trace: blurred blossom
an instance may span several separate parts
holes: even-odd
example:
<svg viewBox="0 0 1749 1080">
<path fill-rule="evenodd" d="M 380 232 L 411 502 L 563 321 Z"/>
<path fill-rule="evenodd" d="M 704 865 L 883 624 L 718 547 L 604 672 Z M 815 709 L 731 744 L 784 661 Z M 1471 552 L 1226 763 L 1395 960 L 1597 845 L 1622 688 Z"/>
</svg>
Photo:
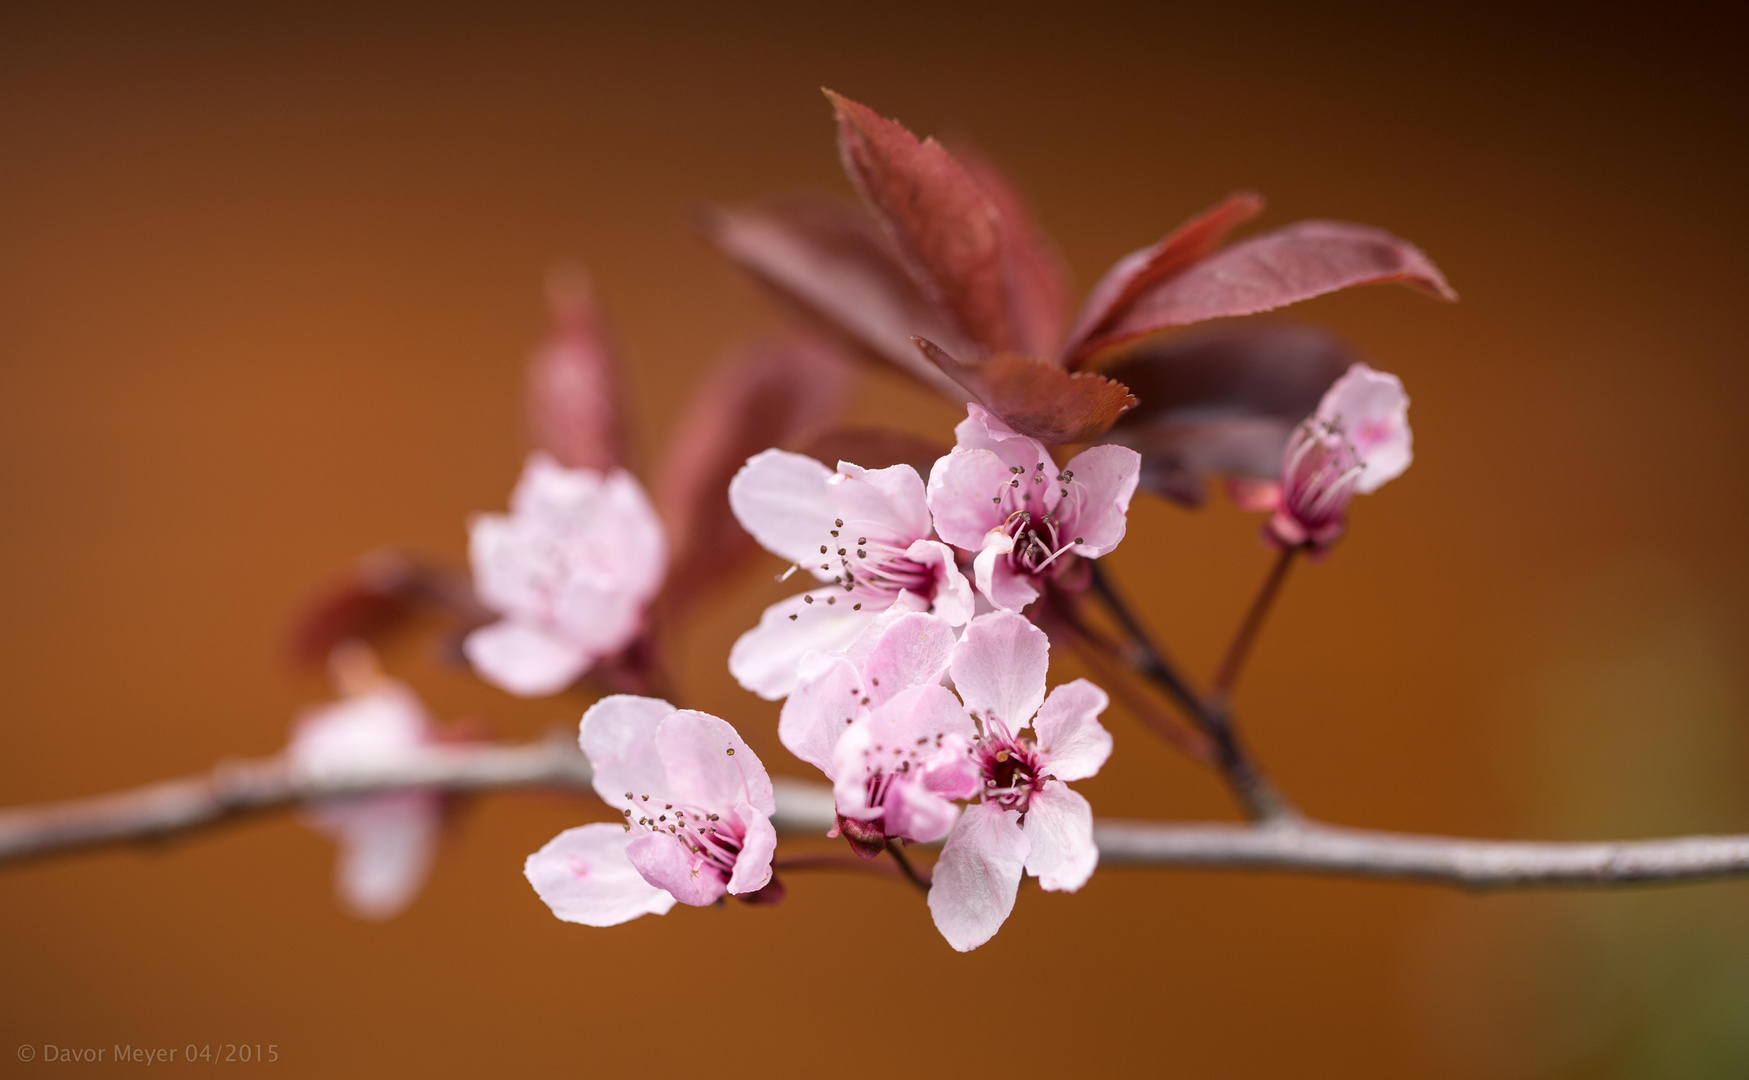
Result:
<svg viewBox="0 0 1749 1080">
<path fill-rule="evenodd" d="M 1098 445 L 1080 453 L 1059 473 L 1042 443 L 1018 433 L 978 404 L 968 405 L 968 417 L 956 427 L 957 446 L 935 464 L 930 477 L 928 502 L 938 534 L 949 543 L 974 554 L 974 574 L 978 589 L 994 606 L 1017 611 L 1038 598 L 1044 582 L 1069 571 L 1078 558 L 1097 558 L 1113 550 L 1125 535 L 1128 507 L 1137 485 L 1141 457 L 1129 447 Z"/>
<path fill-rule="evenodd" d="M 808 652 L 834 653 L 848 648 L 888 609 L 933 611 L 954 625 L 961 625 L 972 615 L 972 589 L 958 567 L 953 550 L 934 537 L 923 480 L 909 464 L 871 470 L 841 461 L 836 471 L 805 455 L 772 449 L 753 456 L 731 481 L 728 499 L 738 522 L 763 546 L 826 584 L 767 607 L 758 626 L 742 635 L 731 649 L 728 667 L 743 687 L 771 700 L 787 696 L 795 686 L 798 665 Z"/>
<path fill-rule="evenodd" d="M 958 699 L 942 685 L 955 642 L 955 628 L 938 616 L 922 612 L 894 613 L 877 622 L 868 639 L 844 654 L 808 653 L 801 664 L 797 687 L 783 705 L 778 736 L 795 755 L 821 769 L 834 784 L 839 830 L 864 858 L 880 854 L 887 838 L 931 843 L 944 837 L 960 812 L 954 802 L 977 793 L 977 775 L 969 753 L 976 729 Z"/>
<path fill-rule="evenodd" d="M 596 793 L 623 816 L 623 822 L 586 825 L 561 834 L 525 861 L 525 876 L 558 918 L 587 925 L 610 926 L 647 914 L 665 914 L 676 902 L 707 907 L 727 894 L 748 896 L 771 884 L 776 835 L 769 816 L 776 810 L 769 774 L 731 725 L 721 719 L 650 698 L 615 694 L 593 705 L 582 720 L 579 742 L 592 767 Z"/>
<path fill-rule="evenodd" d="M 666 567 L 666 545 L 662 527 L 639 481 L 623 470 L 568 469 L 541 451 L 531 455 L 511 499 L 511 515 L 478 515 L 471 526 L 470 555 L 479 600 L 503 618 L 470 633 L 463 650 L 481 678 L 519 696 L 541 696 L 564 690 L 603 659 L 629 646 L 644 628 L 646 607 L 661 585 Z"/>
<path fill-rule="evenodd" d="M 389 919 L 413 901 L 429 872 L 441 826 L 441 803 L 435 793 L 409 791 L 326 802 L 310 809 L 306 816 L 311 825 L 335 837 L 340 849 L 336 885 L 342 903 L 355 916 L 371 919 Z M 367 680 L 351 679 L 350 693 L 341 701 L 308 711 L 296 721 L 285 756 L 295 773 L 310 778 L 397 766 L 435 741 L 433 726 L 420 700 L 403 684 L 378 676 Z"/>
<path fill-rule="evenodd" d="M 1095 776 L 1112 751 L 1112 738 L 1097 719 L 1109 702 L 1104 692 L 1083 678 L 1060 686 L 1046 696 L 1049 645 L 1045 633 L 1016 613 L 996 612 L 974 619 L 953 651 L 950 668 L 953 681 L 980 730 L 973 750 L 981 781 L 981 801 L 967 808 L 949 835 L 935 869 L 928 901 L 937 927 L 955 950 L 968 951 L 990 940 L 1011 912 L 1023 873 L 1038 877 L 1043 889 L 1075 892 L 1089 879 L 1097 863 L 1091 805 L 1066 782 Z"/>
</svg>

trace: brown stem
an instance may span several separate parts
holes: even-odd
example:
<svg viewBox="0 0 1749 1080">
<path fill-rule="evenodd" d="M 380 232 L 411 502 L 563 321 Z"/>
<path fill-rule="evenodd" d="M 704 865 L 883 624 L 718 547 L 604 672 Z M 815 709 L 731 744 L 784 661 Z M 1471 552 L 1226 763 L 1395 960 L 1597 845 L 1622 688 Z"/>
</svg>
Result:
<svg viewBox="0 0 1749 1080">
<path fill-rule="evenodd" d="M 1196 692 L 1171 666 L 1144 627 L 1094 561 L 1089 560 L 1094 591 L 1131 639 L 1136 649 L 1131 664 L 1174 698 L 1214 745 L 1214 762 L 1248 816 L 1256 821 L 1269 821 L 1295 816 L 1293 808 L 1256 765 L 1233 724 L 1223 702 L 1214 704 Z"/>
<path fill-rule="evenodd" d="M 904 851 L 902 842 L 887 840 L 887 850 L 897 864 L 901 872 L 908 881 L 927 895 L 931 882 L 929 878 L 921 875 L 919 871 L 915 868 Z"/>
<path fill-rule="evenodd" d="M 1218 701 L 1224 701 L 1231 694 L 1246 659 L 1286 579 L 1300 547 L 1285 547 L 1279 553 L 1221 662 L 1211 687 L 1211 695 Z"/>
</svg>

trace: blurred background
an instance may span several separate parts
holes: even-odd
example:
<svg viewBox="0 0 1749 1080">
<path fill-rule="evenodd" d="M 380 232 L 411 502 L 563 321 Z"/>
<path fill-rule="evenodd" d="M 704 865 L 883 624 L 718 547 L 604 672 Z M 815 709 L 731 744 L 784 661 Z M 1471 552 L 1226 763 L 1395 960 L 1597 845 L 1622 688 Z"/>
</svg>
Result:
<svg viewBox="0 0 1749 1080">
<path fill-rule="evenodd" d="M 300 600 L 363 552 L 392 544 L 461 559 L 468 514 L 502 507 L 522 461 L 521 369 L 545 327 L 542 276 L 559 259 L 587 262 L 627 355 L 640 463 L 652 462 L 694 378 L 721 348 L 775 322 L 768 305 L 693 236 L 689 209 L 795 187 L 841 190 L 824 84 L 928 132 L 969 135 L 1017 174 L 1085 289 L 1108 264 L 1238 186 L 1270 196 L 1269 226 L 1313 215 L 1379 224 L 1423 246 L 1464 297 L 1447 307 L 1398 289 L 1365 289 L 1297 307 L 1403 377 L 1414 399 L 1416 467 L 1358 510 L 1332 558 L 1296 571 L 1237 702 L 1260 755 L 1305 810 L 1344 824 L 1508 837 L 1580 838 L 1749 829 L 1749 512 L 1749 330 L 1743 33 L 1724 16 L 1667 7 L 1569 17 L 1523 11 L 1080 4 L 1055 11 L 847 5 L 446 9 L 8 7 L 0 26 L 0 805 L 93 794 L 280 748 L 293 714 L 329 689 L 284 661 L 284 621 Z M 286 815 L 155 848 L 87 854 L 0 871 L 0 1073 L 30 1074 L 10 1046 L 274 1042 L 288 1074 L 950 1075 L 1142 1072 L 1195 1076 L 1704 1077 L 1749 1075 L 1749 885 L 1477 897 L 1428 886 L 1195 872 L 1104 870 L 1075 897 L 1027 891 L 996 941 L 967 957 L 949 951 L 913 893 L 883 881 L 795 875 L 779 909 L 681 910 L 609 931 L 559 924 L 521 879 L 521 860 L 559 830 L 605 812 L 584 799 L 519 795 L 485 798 L 457 822 L 425 894 L 383 926 L 349 920 L 331 899 L 331 844 Z M 1172 649 L 1205 676 L 1269 561 L 1251 519 L 1222 504 L 1195 514 L 1144 501 L 1111 565 Z M 734 720 L 775 772 L 807 775 L 775 742 L 775 708 L 737 689 L 723 666 L 728 645 L 781 590 L 761 564 L 677 640 L 686 701 Z M 1113 710 L 1117 756 L 1084 790 L 1102 815 L 1232 818 L 1218 784 Z M 433 661 L 427 642 L 388 657 L 439 712 L 517 739 L 577 720 L 583 700 L 515 701 Z M 893 376 L 866 375 L 856 415 L 945 432 L 953 412 Z"/>
</svg>

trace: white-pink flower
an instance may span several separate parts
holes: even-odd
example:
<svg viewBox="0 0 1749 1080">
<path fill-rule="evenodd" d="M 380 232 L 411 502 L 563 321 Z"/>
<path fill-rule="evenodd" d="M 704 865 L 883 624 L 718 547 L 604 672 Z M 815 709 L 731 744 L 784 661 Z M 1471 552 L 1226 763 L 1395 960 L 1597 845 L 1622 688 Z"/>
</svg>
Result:
<svg viewBox="0 0 1749 1080">
<path fill-rule="evenodd" d="M 309 823 L 334 837 L 340 847 L 335 886 L 345 908 L 361 918 L 384 919 L 399 913 L 415 898 L 430 869 L 443 822 L 440 798 L 431 792 L 409 791 L 326 802 L 307 811 Z M 432 724 L 420 701 L 403 684 L 379 677 L 366 689 L 340 701 L 308 711 L 297 720 L 285 756 L 295 773 L 312 779 L 397 766 L 434 742 Z"/>
<path fill-rule="evenodd" d="M 1412 436 L 1407 417 L 1409 400 L 1398 377 L 1357 362 L 1326 391 L 1315 413 L 1293 431 L 1285 447 L 1280 481 L 1249 497 L 1250 504 L 1274 511 L 1266 526 L 1266 536 L 1285 547 L 1329 548 L 1343 532 L 1348 505 L 1355 494 L 1370 493 L 1404 472 L 1412 461 Z"/>
<path fill-rule="evenodd" d="M 730 724 L 716 717 L 672 706 L 663 700 L 615 694 L 592 706 L 582 720 L 579 742 L 594 771 L 593 786 L 603 800 L 622 813 L 622 823 L 589 825 L 565 831 L 525 861 L 525 876 L 558 918 L 594 926 L 615 925 L 645 914 L 664 914 L 676 902 L 705 907 L 727 894 L 755 894 L 770 882 L 777 834 L 769 818 L 775 809 L 771 780 L 764 767 Z"/>
<path fill-rule="evenodd" d="M 666 544 L 661 524 L 642 487 L 628 472 L 564 468 L 543 452 L 531 455 L 511 499 L 511 515 L 478 515 L 471 525 L 470 550 L 476 593 L 483 604 L 504 617 L 469 634 L 463 650 L 481 677 L 514 695 L 539 696 L 560 692 L 586 673 L 597 661 L 626 647 L 643 628 L 646 607 L 661 585 L 666 567 Z"/>
<path fill-rule="evenodd" d="M 950 547 L 934 537 L 923 480 L 906 464 L 871 471 L 843 461 L 835 472 L 810 457 L 773 449 L 754 456 L 735 476 L 729 488 L 729 501 L 739 523 L 764 547 L 812 575 L 821 585 L 766 608 L 758 626 L 742 635 L 731 649 L 728 667 L 743 687 L 771 700 L 787 696 L 795 686 L 798 665 L 805 654 L 842 652 L 867 630 L 877 616 L 891 608 L 932 611 L 958 626 L 972 615 L 973 595 Z"/>
<path fill-rule="evenodd" d="M 1097 863 L 1091 807 L 1067 782 L 1094 776 L 1112 752 L 1112 738 L 1097 719 L 1108 703 L 1107 694 L 1083 678 L 1057 687 L 1045 697 L 1049 646 L 1046 634 L 1017 613 L 996 612 L 973 619 L 954 650 L 950 667 L 954 684 L 981 729 L 973 750 L 981 781 L 981 801 L 966 808 L 950 833 L 935 867 L 928 901 L 936 925 L 951 946 L 964 952 L 988 941 L 1011 913 L 1022 874 L 1035 875 L 1046 890 L 1075 891 L 1089 879 Z"/>
<path fill-rule="evenodd" d="M 1078 558 L 1096 558 L 1110 552 L 1124 538 L 1129 504 L 1138 483 L 1141 456 L 1129 448 L 1106 444 L 1087 448 L 1059 472 L 1042 443 L 1016 432 L 978 404 L 970 404 L 967 418 L 956 427 L 957 446 L 933 466 L 928 487 L 928 503 L 937 533 L 944 541 L 974 554 L 974 576 L 978 589 L 995 607 L 1018 611 L 1039 597 L 1045 579 L 1062 573 Z"/>
<path fill-rule="evenodd" d="M 929 843 L 945 837 L 960 812 L 956 802 L 978 791 L 978 772 L 969 753 L 976 729 L 958 699 L 942 685 L 955 642 L 954 628 L 944 619 L 931 613 L 908 612 L 885 615 L 864 639 L 845 654 L 808 653 L 801 663 L 796 689 L 785 702 L 779 722 L 779 738 L 795 755 L 819 768 L 833 781 L 839 828 L 866 858 L 879 853 L 887 838 Z"/>
</svg>

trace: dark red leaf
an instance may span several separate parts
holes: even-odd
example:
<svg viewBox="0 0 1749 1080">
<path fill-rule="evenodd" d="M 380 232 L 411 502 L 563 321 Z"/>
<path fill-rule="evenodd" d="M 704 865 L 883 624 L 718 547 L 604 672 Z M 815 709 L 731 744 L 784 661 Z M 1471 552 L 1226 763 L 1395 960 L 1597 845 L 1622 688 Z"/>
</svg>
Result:
<svg viewBox="0 0 1749 1080">
<path fill-rule="evenodd" d="M 1237 243 L 1216 253 L 1143 292 L 1077 351 L 1085 357 L 1118 343 L 1158 331 L 1214 318 L 1258 313 L 1357 285 L 1397 282 L 1449 301 L 1457 298 L 1435 265 L 1417 248 L 1383 230 L 1341 222 L 1305 221 Z"/>
<path fill-rule="evenodd" d="M 1265 206 L 1262 196 L 1249 192 L 1237 192 L 1183 224 L 1155 245 L 1128 254 L 1113 265 L 1089 293 L 1074 329 L 1061 346 L 1066 367 L 1075 367 L 1090 354 L 1082 347 L 1144 290 L 1177 274 L 1214 252 L 1232 229 L 1258 216 Z"/>
<path fill-rule="evenodd" d="M 964 336 L 986 354 L 1020 348 L 1011 317 L 997 210 L 976 180 L 934 139 L 920 140 L 900 124 L 831 91 L 825 92 L 837 112 L 841 161 L 855 186 L 888 230 L 899 251 L 928 296 L 952 314 Z"/>
<path fill-rule="evenodd" d="M 949 452 L 951 447 L 928 438 L 887 429 L 864 427 L 839 427 L 820 432 L 798 444 L 794 449 L 831 466 L 843 460 L 868 469 L 878 469 L 900 464 L 910 465 L 926 479 L 935 461 Z"/>
<path fill-rule="evenodd" d="M 965 392 L 917 354 L 909 339 L 915 333 L 954 343 L 959 339 L 946 315 L 922 293 L 880 229 L 861 207 L 827 195 L 797 195 L 740 208 L 706 210 L 700 219 L 703 232 L 721 252 L 822 329 L 890 363 L 956 401 L 966 401 Z"/>
<path fill-rule="evenodd" d="M 548 291 L 552 317 L 552 334 L 529 360 L 527 383 L 527 414 L 532 444 L 568 467 L 608 470 L 624 462 L 624 435 L 620 413 L 617 355 L 599 317 L 587 276 L 580 269 L 568 268 L 557 271 L 549 278 Z"/>
<path fill-rule="evenodd" d="M 961 143 L 952 152 L 985 193 L 997 211 L 1001 248 L 1017 352 L 1038 356 L 1055 356 L 1067 324 L 1070 290 L 1067 269 L 1056 246 L 1036 220 L 1026 199 L 1003 171 L 981 153 Z"/>
<path fill-rule="evenodd" d="M 348 641 L 380 643 L 412 627 L 422 615 L 442 615 L 458 628 L 471 629 L 491 617 L 478 603 L 466 578 L 459 573 L 417 561 L 401 553 L 384 551 L 366 556 L 344 575 L 319 590 L 296 612 L 288 632 L 288 651 L 296 664 L 313 666 L 325 663 L 335 648 Z"/>
<path fill-rule="evenodd" d="M 1143 454 L 1142 487 L 1186 505 L 1201 504 L 1209 475 L 1269 480 L 1279 475 L 1282 452 L 1291 429 L 1313 412 L 1327 388 L 1360 357 L 1331 335 L 1314 328 L 1267 322 L 1205 328 L 1146 347 L 1108 366 L 1106 371 L 1132 388 L 1140 403 L 1118 421 L 1105 440 L 1129 446 Z"/>
<path fill-rule="evenodd" d="M 702 381 L 672 434 L 654 486 L 654 499 L 667 527 L 670 544 L 670 566 L 664 594 L 671 609 L 682 606 L 727 577 L 758 548 L 735 520 L 726 497 L 729 482 L 748 457 L 772 446 L 792 446 L 812 430 L 834 424 L 847 397 L 850 369 L 837 351 L 822 343 L 796 335 L 758 340 L 728 353 Z"/>
<path fill-rule="evenodd" d="M 1089 372 L 1068 372 L 1049 361 L 1009 353 L 967 361 L 959 361 L 935 344 L 919 337 L 915 342 L 922 353 L 977 396 L 978 400 L 1015 430 L 1049 444 L 1085 442 L 1105 432 L 1136 400 L 1125 386 L 1102 375 Z"/>
<path fill-rule="evenodd" d="M 867 822 L 837 814 L 836 821 L 838 830 L 857 855 L 865 860 L 874 859 L 885 851 L 887 844 L 881 822 Z"/>
</svg>

